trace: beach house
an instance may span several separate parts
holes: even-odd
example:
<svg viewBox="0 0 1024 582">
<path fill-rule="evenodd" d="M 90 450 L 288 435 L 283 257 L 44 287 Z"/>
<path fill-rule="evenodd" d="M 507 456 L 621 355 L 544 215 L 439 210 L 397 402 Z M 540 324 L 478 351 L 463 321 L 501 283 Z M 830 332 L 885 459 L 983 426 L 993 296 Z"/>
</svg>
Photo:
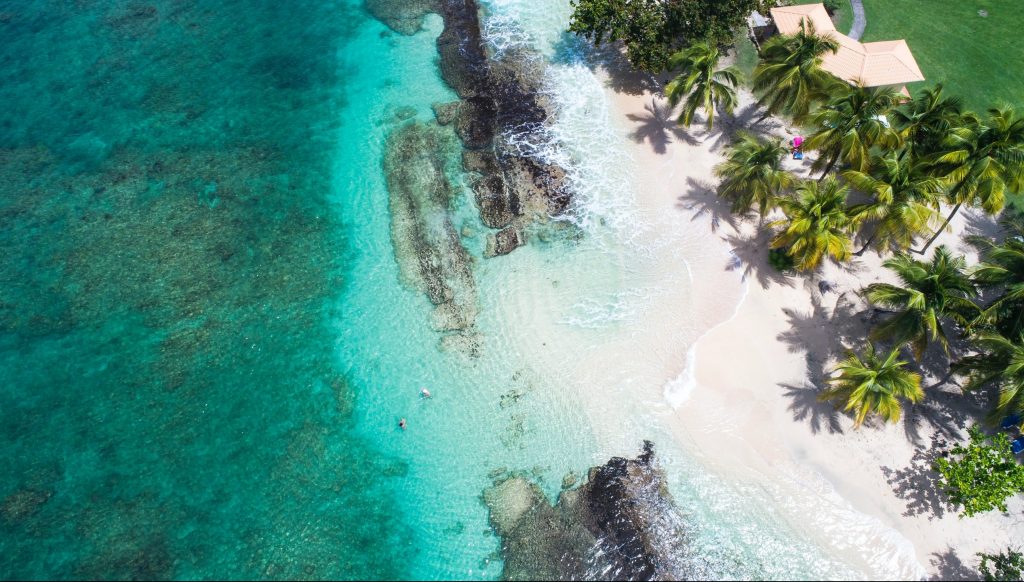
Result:
<svg viewBox="0 0 1024 582">
<path fill-rule="evenodd" d="M 923 75 L 910 49 L 905 40 L 898 40 L 863 43 L 837 31 L 823 3 L 773 7 L 770 12 L 775 28 L 780 34 L 793 34 L 799 31 L 804 21 L 811 22 L 818 34 L 831 36 L 840 44 L 837 52 L 824 55 L 821 68 L 851 84 L 861 84 L 868 87 L 881 86 L 902 86 L 906 83 L 925 80 Z M 903 92 L 909 95 L 904 85 Z"/>
</svg>

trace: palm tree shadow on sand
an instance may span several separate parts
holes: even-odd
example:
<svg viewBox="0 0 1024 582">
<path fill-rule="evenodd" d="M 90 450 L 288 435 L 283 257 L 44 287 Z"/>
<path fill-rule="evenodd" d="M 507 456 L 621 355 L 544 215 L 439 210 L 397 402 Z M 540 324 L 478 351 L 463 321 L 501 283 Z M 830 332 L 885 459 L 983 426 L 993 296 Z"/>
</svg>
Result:
<svg viewBox="0 0 1024 582">
<path fill-rule="evenodd" d="M 694 146 L 701 143 L 677 125 L 672 109 L 667 102 L 652 98 L 650 104 L 644 106 L 645 114 L 627 114 L 627 118 L 639 126 L 628 136 L 637 143 L 649 142 L 654 152 L 660 155 L 667 153 L 668 145 L 676 141 L 682 141 Z"/>
<path fill-rule="evenodd" d="M 937 433 L 932 436 L 930 446 L 917 449 L 908 466 L 898 469 L 882 466 L 881 471 L 897 497 L 907 502 L 907 508 L 903 515 L 907 517 L 922 515 L 928 515 L 929 520 L 943 517 L 946 511 L 946 505 L 938 487 L 938 473 L 932 468 L 936 459 L 946 454 L 948 442 L 944 437 Z"/>
<path fill-rule="evenodd" d="M 768 260 L 768 253 L 773 235 L 767 228 L 760 228 L 755 236 L 749 237 L 733 234 L 726 235 L 724 239 L 731 249 L 732 258 L 729 265 L 729 270 L 739 270 L 744 280 L 751 278 L 755 279 L 760 286 L 765 289 L 775 285 L 794 288 L 798 279 L 794 272 L 780 271 L 771 265 Z"/>
<path fill-rule="evenodd" d="M 844 434 L 840 420 L 841 414 L 832 404 L 820 401 L 818 397 L 821 392 L 818 388 L 811 384 L 806 384 L 798 386 L 783 383 L 778 385 L 785 390 L 785 396 L 791 400 L 788 410 L 792 413 L 794 420 L 808 423 L 813 433 L 818 434 L 824 429 L 831 434 Z"/>
<path fill-rule="evenodd" d="M 945 552 L 934 552 L 931 554 L 932 558 L 930 561 L 933 568 L 936 573 L 930 580 L 962 581 L 960 580 L 978 580 L 980 575 L 978 571 L 971 567 L 963 563 L 953 548 L 949 547 Z"/>
<path fill-rule="evenodd" d="M 731 212 L 728 202 L 717 196 L 715 186 L 707 182 L 688 177 L 686 181 L 687 187 L 686 192 L 677 198 L 676 208 L 691 213 L 691 221 L 695 221 L 706 217 L 710 219 L 712 232 L 717 232 L 723 221 L 735 230 L 741 218 Z"/>
</svg>

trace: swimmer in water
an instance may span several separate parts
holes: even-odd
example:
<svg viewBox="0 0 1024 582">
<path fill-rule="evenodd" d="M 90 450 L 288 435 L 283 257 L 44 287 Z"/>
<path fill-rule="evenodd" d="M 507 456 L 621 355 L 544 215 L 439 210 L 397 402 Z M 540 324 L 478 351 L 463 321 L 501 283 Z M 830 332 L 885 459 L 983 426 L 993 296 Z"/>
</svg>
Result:
<svg viewBox="0 0 1024 582">
<path fill-rule="evenodd" d="M 406 429 L 406 423 L 407 425 L 405 418 L 401 418 L 398 424 L 401 429 L 404 430 Z"/>
<path fill-rule="evenodd" d="M 428 399 L 432 397 L 431 393 L 426 387 L 422 388 L 420 394 L 422 398 L 426 398 Z"/>
</svg>

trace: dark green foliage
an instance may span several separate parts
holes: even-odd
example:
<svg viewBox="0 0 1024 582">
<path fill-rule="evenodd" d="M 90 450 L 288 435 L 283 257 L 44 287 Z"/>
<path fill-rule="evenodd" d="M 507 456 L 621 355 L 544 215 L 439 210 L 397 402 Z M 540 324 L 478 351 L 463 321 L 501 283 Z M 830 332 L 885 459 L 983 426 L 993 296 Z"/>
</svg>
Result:
<svg viewBox="0 0 1024 582">
<path fill-rule="evenodd" d="M 961 517 L 969 517 L 995 509 L 1007 512 L 1006 500 L 1010 497 L 1024 491 L 1024 467 L 1017 462 L 1012 452 L 1010 440 L 1004 432 L 987 437 L 976 425 L 969 430 L 970 442 L 966 445 L 958 443 L 948 456 L 936 460 L 934 468 L 940 474 L 939 487 L 948 498 L 952 506 L 963 506 Z"/>
<path fill-rule="evenodd" d="M 791 35 L 776 35 L 766 41 L 761 48 L 762 59 L 753 72 L 752 89 L 758 95 L 759 101 L 772 114 L 788 114 L 798 121 L 804 120 L 817 104 L 828 100 L 842 81 L 821 69 L 822 59 L 825 54 L 838 51 L 838 44 L 832 37 L 818 35 L 812 23 L 807 23 L 798 33 Z"/>
<path fill-rule="evenodd" d="M 714 168 L 715 175 L 722 179 L 718 194 L 732 202 L 732 213 L 745 213 L 756 207 L 761 217 L 765 217 L 776 204 L 781 192 L 791 187 L 796 179 L 782 167 L 782 160 L 788 153 L 787 148 L 779 141 L 760 138 L 750 133 L 740 132 L 733 143 L 728 147 L 726 159 Z"/>
<path fill-rule="evenodd" d="M 870 334 L 873 339 L 911 345 L 917 358 L 921 359 L 930 341 L 937 341 L 948 351 L 948 341 L 942 320 L 949 320 L 964 328 L 981 310 L 972 302 L 976 294 L 976 288 L 965 272 L 966 262 L 963 256 L 955 256 L 943 245 L 936 249 L 931 262 L 917 261 L 906 255 L 897 255 L 883 264 L 899 277 L 901 284 L 875 283 L 866 287 L 865 294 L 869 301 L 877 307 L 894 311 L 893 315 L 876 326 Z"/>
<path fill-rule="evenodd" d="M 821 155 L 812 166 L 816 169 L 824 168 L 823 175 L 831 171 L 837 161 L 843 161 L 856 171 L 866 172 L 870 165 L 872 148 L 878 146 L 888 150 L 894 149 L 900 143 L 897 133 L 889 127 L 888 114 L 899 102 L 900 96 L 897 90 L 891 87 L 844 87 L 832 91 L 834 97 L 812 116 L 813 133 L 805 141 L 805 149 L 819 151 Z"/>
<path fill-rule="evenodd" d="M 720 51 L 715 43 L 701 41 L 692 44 L 684 50 L 673 55 L 670 59 L 670 68 L 679 72 L 675 79 L 666 85 L 665 92 L 671 106 L 675 107 L 682 101 L 683 107 L 677 122 L 689 128 L 697 109 L 704 109 L 709 130 L 713 128 L 715 108 L 728 114 L 732 113 L 737 103 L 735 89 L 739 84 L 739 71 L 734 67 L 716 69 L 720 56 Z"/>
<path fill-rule="evenodd" d="M 823 0 L 823 4 L 830 15 L 834 15 L 842 6 L 846 0 Z"/>
<path fill-rule="evenodd" d="M 986 581 L 1018 581 L 1024 577 L 1024 553 L 1008 548 L 1005 553 L 1001 552 L 995 555 L 982 553 L 976 554 L 982 559 L 979 568 L 980 572 Z"/>
<path fill-rule="evenodd" d="M 668 2 L 657 0 L 573 0 L 574 11 L 569 30 L 585 37 L 598 45 L 606 41 L 621 41 L 626 45 L 628 59 L 635 68 L 650 72 L 659 72 L 667 69 L 670 55 L 685 45 L 702 39 L 717 43 L 727 43 L 732 37 L 734 30 L 742 24 L 751 11 L 765 8 L 766 0 L 675 0 Z"/>
<path fill-rule="evenodd" d="M 989 419 L 992 424 L 996 424 L 1006 416 L 1024 413 L 1024 347 L 1021 335 L 1012 340 L 996 333 L 981 332 L 972 337 L 972 344 L 977 353 L 963 358 L 953 365 L 953 371 L 969 376 L 963 387 L 966 391 L 978 390 L 989 385 L 996 385 L 999 390 L 998 400 L 991 413 Z"/>
<path fill-rule="evenodd" d="M 796 263 L 794 258 L 788 254 L 788 248 L 776 248 L 768 250 L 768 258 L 769 264 L 779 272 L 785 272 L 792 271 L 795 267 Z"/>
<path fill-rule="evenodd" d="M 986 308 L 974 326 L 983 329 L 993 329 L 1005 336 L 1015 338 L 1024 335 L 1024 235 L 1024 225 L 1018 213 L 1004 214 L 1003 224 L 1007 229 L 1009 235 L 1003 242 L 998 244 L 986 237 L 975 237 L 974 242 L 982 247 L 982 261 L 972 275 L 978 285 L 998 292 L 995 298 Z"/>
</svg>

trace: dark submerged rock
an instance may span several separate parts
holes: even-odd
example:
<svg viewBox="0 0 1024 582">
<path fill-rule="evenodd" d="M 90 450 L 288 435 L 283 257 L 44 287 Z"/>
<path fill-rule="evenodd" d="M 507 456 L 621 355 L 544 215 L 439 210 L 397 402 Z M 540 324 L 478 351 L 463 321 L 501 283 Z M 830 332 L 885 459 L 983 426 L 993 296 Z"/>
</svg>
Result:
<svg viewBox="0 0 1024 582">
<path fill-rule="evenodd" d="M 653 444 L 645 440 L 643 452 L 635 459 L 613 458 L 604 465 L 591 469 L 586 482 L 580 488 L 564 490 L 553 507 L 538 487 L 521 476 L 502 477 L 482 496 L 490 511 L 490 521 L 495 532 L 501 539 L 501 553 L 504 560 L 503 578 L 509 580 L 550 579 L 644 579 L 683 579 L 687 573 L 677 558 L 684 550 L 685 532 L 660 470 L 655 463 Z"/>
<path fill-rule="evenodd" d="M 526 236 L 514 227 L 506 227 L 506 228 L 494 234 L 488 236 L 487 247 L 484 255 L 490 257 L 507 254 L 526 243 Z"/>
<path fill-rule="evenodd" d="M 368 12 L 396 32 L 405 35 L 412 35 L 422 30 L 424 16 L 437 10 L 438 0 L 364 0 L 364 5 Z"/>
<path fill-rule="evenodd" d="M 473 327 L 477 312 L 476 290 L 472 270 L 472 258 L 462 245 L 459 234 L 452 221 L 451 211 L 458 193 L 451 180 L 457 163 L 455 138 L 451 131 L 431 123 L 410 122 L 395 130 L 386 141 L 384 166 L 389 194 L 392 240 L 403 283 L 424 293 L 435 306 L 433 326 L 440 331 L 466 331 Z"/>
<path fill-rule="evenodd" d="M 432 109 L 438 124 L 443 126 L 448 125 L 456 121 L 459 116 L 459 114 L 462 103 L 457 101 L 448 103 L 436 103 L 432 104 Z"/>
</svg>

